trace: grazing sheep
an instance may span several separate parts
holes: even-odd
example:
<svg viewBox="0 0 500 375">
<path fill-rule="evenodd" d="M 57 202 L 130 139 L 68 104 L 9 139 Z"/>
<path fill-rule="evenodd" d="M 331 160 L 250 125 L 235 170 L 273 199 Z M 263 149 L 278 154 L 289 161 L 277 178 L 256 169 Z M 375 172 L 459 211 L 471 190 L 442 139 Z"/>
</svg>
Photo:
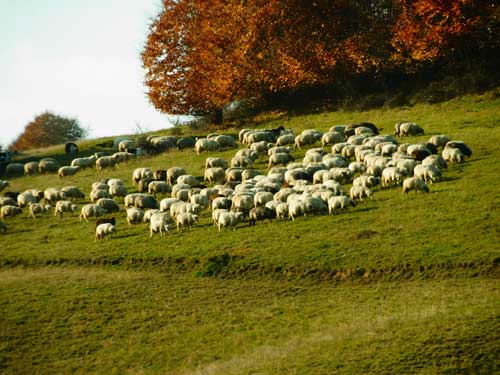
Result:
<svg viewBox="0 0 500 375">
<path fill-rule="evenodd" d="M 132 176 L 132 180 L 134 185 L 138 184 L 140 180 L 151 179 L 153 178 L 153 171 L 149 168 L 145 167 L 142 167 L 134 169 Z"/>
<path fill-rule="evenodd" d="M 66 193 L 58 189 L 54 188 L 49 188 L 44 191 L 44 198 L 47 204 L 48 203 L 53 204 L 57 201 L 60 200 L 64 200 L 67 198 Z"/>
<path fill-rule="evenodd" d="M 65 194 L 67 198 L 84 199 L 85 197 L 85 195 L 78 187 L 74 186 L 64 186 L 66 187 L 62 187 L 61 190 Z"/>
<path fill-rule="evenodd" d="M 310 146 L 314 144 L 320 140 L 322 136 L 322 133 L 316 130 L 312 129 L 306 129 L 299 135 L 295 137 L 295 143 L 294 147 L 295 149 L 299 149 L 303 146 Z"/>
<path fill-rule="evenodd" d="M 395 129 L 394 135 L 399 137 L 408 136 L 413 136 L 421 134 L 424 134 L 424 129 L 419 126 L 415 123 L 402 123 L 400 122 L 395 125 L 394 129 Z"/>
<path fill-rule="evenodd" d="M 54 211 L 54 216 L 60 215 L 58 216 L 62 218 L 64 212 L 68 212 L 72 213 L 76 211 L 78 208 L 78 206 L 72 202 L 70 201 L 62 200 L 57 202 Z"/>
<path fill-rule="evenodd" d="M 24 174 L 28 176 L 38 174 L 39 170 L 39 163 L 37 162 L 29 162 L 25 164 L 24 165 Z"/>
<path fill-rule="evenodd" d="M 106 168 L 111 167 L 115 167 L 116 161 L 114 157 L 112 156 L 102 156 L 96 160 L 96 169 L 97 171 L 101 171 Z"/>
<path fill-rule="evenodd" d="M 226 177 L 226 181 L 229 182 L 233 181 L 236 182 L 241 182 L 242 180 L 242 174 L 243 170 L 242 168 L 238 168 L 232 167 L 233 168 L 228 168 L 225 172 Z"/>
<path fill-rule="evenodd" d="M 286 203 L 288 203 L 288 214 L 292 221 L 295 221 L 295 218 L 301 216 L 306 216 L 308 211 L 306 207 L 306 205 L 304 201 L 300 200 L 290 200 L 292 201 Z"/>
<path fill-rule="evenodd" d="M 196 141 L 195 146 L 195 151 L 199 156 L 202 152 L 215 151 L 219 150 L 220 146 L 220 145 L 216 140 L 212 139 L 205 138 L 201 138 Z"/>
<path fill-rule="evenodd" d="M 362 175 L 358 177 L 356 177 L 353 181 L 353 186 L 364 186 L 369 188 L 373 188 L 374 187 L 380 183 L 380 178 L 370 175 Z"/>
<path fill-rule="evenodd" d="M 198 221 L 199 217 L 198 215 L 190 213 L 179 213 L 176 218 L 177 230 L 179 231 L 181 227 L 187 227 L 191 229 L 193 224 L 197 221 Z"/>
<path fill-rule="evenodd" d="M 36 218 L 36 214 L 40 213 L 41 214 L 45 213 L 49 211 L 51 207 L 51 205 L 47 204 L 33 203 L 29 205 L 29 216 L 27 217 L 31 217 L 34 219 Z"/>
<path fill-rule="evenodd" d="M 105 238 L 107 239 L 110 234 L 116 233 L 116 226 L 110 223 L 104 223 L 102 224 L 101 224 L 96 227 L 95 236 L 95 241 Z"/>
<path fill-rule="evenodd" d="M 149 222 L 151 217 L 154 213 L 161 212 L 159 209 L 146 209 L 144 212 L 143 221 L 144 223 Z"/>
<path fill-rule="evenodd" d="M 115 217 L 110 217 L 112 218 L 97 218 L 96 220 L 95 227 L 96 225 L 96 229 L 98 225 L 106 223 L 109 223 L 113 225 L 116 225 L 116 221 Z"/>
<path fill-rule="evenodd" d="M 38 198 L 32 194 L 28 192 L 22 192 L 24 193 L 20 193 L 17 198 L 17 205 L 19 205 L 21 207 L 30 206 L 28 205 L 36 203 L 38 202 Z"/>
<path fill-rule="evenodd" d="M 118 146 L 118 150 L 121 152 L 126 152 L 128 148 L 132 148 L 135 146 L 135 142 L 132 140 L 127 139 L 119 142 Z"/>
<path fill-rule="evenodd" d="M 243 221 L 245 215 L 241 212 L 221 212 L 218 217 L 217 223 L 219 232 L 220 232 L 223 227 L 231 228 L 232 227 L 234 231 L 239 223 Z"/>
<path fill-rule="evenodd" d="M 168 213 L 164 212 L 161 212 L 151 215 L 150 222 L 150 238 L 152 238 L 153 234 L 159 232 L 161 237 L 162 237 L 164 232 L 168 233 L 169 227 L 173 222 L 172 218 Z"/>
<path fill-rule="evenodd" d="M 126 212 L 127 214 L 127 220 L 129 227 L 133 224 L 139 224 L 143 221 L 144 215 L 144 210 L 134 207 L 130 207 L 132 208 L 127 208 Z"/>
<path fill-rule="evenodd" d="M 382 174 L 381 183 L 383 187 L 389 187 L 393 184 L 397 184 L 397 185 L 401 184 L 402 181 L 404 176 L 404 170 L 400 168 L 394 167 L 388 167 L 383 169 Z"/>
<path fill-rule="evenodd" d="M 276 142 L 276 146 L 284 146 L 291 145 L 295 144 L 295 135 L 291 134 L 285 134 L 280 136 L 279 136 Z"/>
<path fill-rule="evenodd" d="M 416 194 L 418 190 L 423 191 L 421 192 L 429 193 L 429 188 L 427 184 L 421 178 L 417 177 L 412 177 L 405 179 L 403 182 L 403 194 L 407 194 L 409 191 L 414 190 Z"/>
<path fill-rule="evenodd" d="M 190 197 L 190 203 L 200 205 L 202 209 L 206 209 L 209 208 L 210 204 L 208 196 L 201 194 L 195 194 Z"/>
<path fill-rule="evenodd" d="M 210 167 L 205 170 L 204 177 L 204 181 L 205 181 L 211 184 L 219 183 L 223 183 L 225 179 L 225 172 L 223 168 L 221 167 Z"/>
<path fill-rule="evenodd" d="M 324 147 L 328 145 L 333 145 L 337 143 L 340 143 L 345 141 L 345 139 L 343 135 L 337 132 L 333 131 L 330 131 L 323 134 L 321 139 L 321 143 L 322 147 Z"/>
<path fill-rule="evenodd" d="M 7 218 L 8 217 L 13 217 L 18 215 L 22 213 L 22 209 L 19 207 L 11 205 L 3 205 L 0 209 L 0 218 L 3 219 Z"/>
<path fill-rule="evenodd" d="M 24 165 L 21 163 L 9 163 L 6 167 L 5 172 L 7 176 L 22 176 L 24 173 Z"/>
<path fill-rule="evenodd" d="M 433 144 L 436 148 L 443 147 L 451 140 L 448 136 L 444 135 L 434 135 L 429 139 L 429 143 Z"/>
<path fill-rule="evenodd" d="M 430 183 L 431 184 L 439 179 L 442 175 L 440 169 L 433 165 L 417 165 L 414 169 L 414 176 L 423 179 L 426 183 Z"/>
<path fill-rule="evenodd" d="M 128 191 L 126 187 L 122 185 L 111 185 L 109 188 L 109 194 L 113 197 L 111 198 L 118 197 L 125 197 L 128 193 Z"/>
<path fill-rule="evenodd" d="M 462 163 L 465 161 L 465 157 L 462 151 L 458 148 L 444 148 L 442 154 L 442 156 L 445 162 L 456 163 Z"/>
<path fill-rule="evenodd" d="M 229 163 L 225 160 L 219 157 L 208 157 L 205 162 L 205 167 L 206 169 L 214 167 L 219 167 L 225 169 L 227 169 L 229 165 Z"/>
<path fill-rule="evenodd" d="M 294 160 L 293 156 L 288 153 L 273 153 L 273 154 L 269 156 L 269 159 L 268 168 L 270 168 L 273 166 L 281 164 L 284 165 Z"/>
<path fill-rule="evenodd" d="M 129 194 L 124 198 L 124 202 L 126 209 L 133 206 L 137 208 L 146 209 L 150 209 L 159 208 L 156 199 L 152 196 L 147 194 L 139 193 Z"/>
<path fill-rule="evenodd" d="M 285 219 L 288 217 L 289 213 L 289 207 L 287 203 L 285 202 L 278 202 L 275 209 L 276 213 L 276 218 L 279 219 Z"/>
<path fill-rule="evenodd" d="M 130 160 L 135 157 L 135 154 L 130 152 L 118 152 L 116 153 L 115 153 L 110 157 L 114 158 L 116 164 L 117 164 L 129 161 Z"/>
<path fill-rule="evenodd" d="M 39 161 L 39 172 L 43 174 L 49 172 L 56 173 L 60 167 L 59 162 L 52 158 L 44 158 Z"/>
<path fill-rule="evenodd" d="M 336 210 L 345 210 L 350 206 L 355 206 L 356 202 L 353 200 L 344 195 L 339 195 L 341 196 L 333 196 L 328 199 L 328 209 L 329 215 L 330 215 L 334 214 Z"/>
<path fill-rule="evenodd" d="M 119 207 L 117 203 L 112 199 L 108 198 L 101 198 L 96 201 L 96 204 L 104 208 L 108 213 L 115 212 L 119 212 Z"/>
<path fill-rule="evenodd" d="M 195 138 L 189 137 L 181 137 L 183 138 L 179 138 L 176 143 L 178 151 L 179 150 L 181 150 L 189 148 L 194 148 L 196 142 Z"/>
<path fill-rule="evenodd" d="M 74 175 L 81 169 L 77 166 L 73 166 L 75 167 L 69 166 L 64 166 L 58 169 L 58 176 L 61 178 L 67 176 Z"/>
<path fill-rule="evenodd" d="M 236 141 L 232 136 L 226 135 L 218 135 L 213 139 L 220 145 L 220 149 L 224 150 L 238 147 L 236 143 Z"/>
<path fill-rule="evenodd" d="M 10 186 L 10 183 L 8 181 L 0 180 L 0 192 L 4 190 L 6 187 Z"/>
<path fill-rule="evenodd" d="M 352 186 L 350 190 L 350 198 L 353 200 L 359 200 L 362 202 L 366 198 L 373 199 L 373 195 L 372 191 L 368 188 L 363 186 Z"/>
<path fill-rule="evenodd" d="M 246 217 L 251 209 L 254 207 L 254 198 L 252 195 L 246 194 L 237 194 L 239 195 L 235 195 L 232 199 L 232 204 L 231 211 L 234 211 L 243 213 L 244 217 Z"/>
<path fill-rule="evenodd" d="M 271 221 L 276 218 L 276 212 L 273 210 L 267 207 L 255 207 L 250 210 L 249 215 L 249 224 L 250 226 L 255 225 L 257 221 L 260 221 L 265 222 L 263 221 L 267 219 Z"/>
<path fill-rule="evenodd" d="M 185 169 L 180 167 L 174 166 L 172 167 L 170 167 L 167 171 L 167 181 L 170 185 L 174 185 L 178 177 L 182 175 L 186 175 L 187 173 Z"/>
<path fill-rule="evenodd" d="M 98 199 L 105 198 L 112 199 L 112 195 L 106 190 L 92 190 L 90 194 L 90 199 L 94 204 Z"/>
<path fill-rule="evenodd" d="M 74 167 L 78 166 L 81 169 L 92 167 L 96 162 L 97 158 L 93 155 L 92 156 L 86 157 L 76 158 L 72 160 L 70 165 Z"/>
<path fill-rule="evenodd" d="M 265 206 L 267 202 L 271 201 L 275 198 L 274 197 L 273 193 L 265 191 L 260 191 L 262 192 L 257 192 L 254 196 L 254 206 L 257 207 L 261 207 Z"/>
<path fill-rule="evenodd" d="M 464 143 L 465 142 L 459 141 L 450 141 L 446 143 L 445 148 L 446 149 L 460 149 L 464 156 L 468 157 L 472 157 L 472 152 L 469 146 Z"/>
<path fill-rule="evenodd" d="M 82 207 L 81 212 L 79 218 L 81 222 L 83 218 L 87 223 L 89 217 L 94 217 L 96 218 L 100 216 L 104 216 L 106 214 L 106 210 L 104 208 L 97 204 L 87 204 Z"/>
<path fill-rule="evenodd" d="M 169 185 L 164 181 L 151 181 L 148 185 L 148 193 L 154 195 L 152 196 L 156 196 L 156 194 L 166 194 L 171 193 L 172 190 L 170 185 Z"/>
<path fill-rule="evenodd" d="M 430 155 L 422 161 L 422 165 L 433 165 L 438 168 L 441 169 L 446 169 L 447 167 L 447 163 L 441 155 Z"/>
<path fill-rule="evenodd" d="M 361 123 L 356 123 L 350 124 L 345 127 L 344 132 L 343 134 L 347 137 L 351 136 L 355 134 L 356 134 L 356 129 L 359 128 L 366 128 L 370 130 L 371 134 L 378 135 L 379 131 L 377 127 L 372 123 L 368 122 L 359 122 Z M 366 130 L 363 129 L 361 132 Z"/>
</svg>

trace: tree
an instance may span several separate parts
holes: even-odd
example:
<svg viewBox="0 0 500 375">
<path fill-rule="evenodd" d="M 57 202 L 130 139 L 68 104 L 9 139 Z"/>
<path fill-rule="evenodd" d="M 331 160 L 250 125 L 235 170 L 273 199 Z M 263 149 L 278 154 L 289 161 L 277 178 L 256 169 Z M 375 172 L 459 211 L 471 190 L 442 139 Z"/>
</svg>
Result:
<svg viewBox="0 0 500 375">
<path fill-rule="evenodd" d="M 50 146 L 84 138 L 88 135 L 88 130 L 81 127 L 77 119 L 63 117 L 47 111 L 36 116 L 33 121 L 27 124 L 23 132 L 8 148 L 12 150 L 23 150 Z"/>
</svg>

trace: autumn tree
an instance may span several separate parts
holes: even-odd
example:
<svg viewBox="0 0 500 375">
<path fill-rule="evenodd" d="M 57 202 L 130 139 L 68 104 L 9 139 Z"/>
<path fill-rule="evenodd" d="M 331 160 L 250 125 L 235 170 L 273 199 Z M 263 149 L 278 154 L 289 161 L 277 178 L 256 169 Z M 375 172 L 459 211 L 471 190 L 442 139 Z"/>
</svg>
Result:
<svg viewBox="0 0 500 375">
<path fill-rule="evenodd" d="M 23 150 L 50 146 L 80 139 L 86 137 L 88 130 L 82 127 L 77 119 L 60 116 L 47 111 L 34 117 L 34 120 L 27 124 L 23 132 L 9 147 L 9 149 L 16 150 Z"/>
</svg>

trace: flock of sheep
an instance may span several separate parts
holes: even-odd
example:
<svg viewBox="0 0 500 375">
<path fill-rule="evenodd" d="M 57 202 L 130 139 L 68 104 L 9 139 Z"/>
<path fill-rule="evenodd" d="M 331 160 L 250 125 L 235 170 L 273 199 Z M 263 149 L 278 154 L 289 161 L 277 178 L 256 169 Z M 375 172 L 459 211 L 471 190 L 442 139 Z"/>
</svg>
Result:
<svg viewBox="0 0 500 375">
<path fill-rule="evenodd" d="M 227 135 L 214 134 L 188 143 L 198 153 L 238 148 L 238 142 L 246 147 L 238 149 L 229 161 L 213 155 L 206 158 L 203 181 L 190 174 L 182 167 L 174 166 L 164 170 L 155 170 L 145 167 L 135 169 L 131 177 L 135 192 L 129 192 L 123 180 L 115 178 L 105 178 L 93 183 L 89 196 L 91 202 L 79 208 L 75 200 L 83 200 L 87 195 L 77 186 L 67 186 L 60 189 L 50 188 L 44 190 L 30 189 L 23 192 L 8 192 L 0 197 L 0 219 L 4 220 L 21 213 L 27 207 L 30 217 L 34 218 L 52 210 L 55 217 L 80 210 L 80 221 L 96 218 L 95 241 L 116 232 L 116 218 L 109 216 L 120 213 L 119 199 L 123 202 L 129 226 L 149 222 L 149 236 L 159 232 L 161 237 L 175 226 L 178 230 L 191 227 L 198 222 L 202 211 L 211 210 L 213 223 L 220 231 L 224 228 L 235 229 L 240 222 L 247 221 L 252 226 L 258 221 L 278 219 L 296 219 L 301 216 L 337 213 L 373 197 L 374 189 L 379 185 L 383 188 L 401 186 L 404 194 L 413 191 L 429 192 L 429 185 L 439 180 L 448 163 L 461 163 L 473 153 L 464 142 L 452 140 L 444 135 L 434 135 L 425 143 L 399 143 L 397 138 L 424 134 L 423 128 L 414 123 L 396 123 L 394 135 L 381 135 L 374 124 L 365 122 L 355 124 L 334 126 L 325 133 L 309 128 L 297 135 L 282 127 L 268 130 L 242 129 L 237 140 Z M 9 175 L 55 172 L 62 178 L 94 165 L 98 172 L 137 156 L 133 141 L 125 140 L 120 142 L 118 151 L 112 155 L 96 155 L 74 159 L 69 166 L 59 166 L 56 160 L 48 158 L 24 164 L 13 163 L 8 165 L 6 171 Z M 254 168 L 257 161 L 267 157 L 267 173 Z M 160 144 L 167 142 L 175 144 L 175 137 L 152 137 Z M 307 148 L 303 158 L 296 160 L 296 150 Z M 0 192 L 9 186 L 9 182 L 0 180 Z M 0 232 L 6 233 L 7 225 L 0 220 Z"/>
</svg>

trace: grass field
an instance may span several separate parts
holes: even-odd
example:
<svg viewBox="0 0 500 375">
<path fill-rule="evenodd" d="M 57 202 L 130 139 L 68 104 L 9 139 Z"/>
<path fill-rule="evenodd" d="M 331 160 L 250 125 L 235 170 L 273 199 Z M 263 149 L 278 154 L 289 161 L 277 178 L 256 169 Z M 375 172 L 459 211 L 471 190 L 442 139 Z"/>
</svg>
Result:
<svg viewBox="0 0 500 375">
<path fill-rule="evenodd" d="M 27 209 L 21 216 L 6 220 L 10 230 L 0 240 L 0 374 L 29 373 L 293 374 L 370 373 L 394 374 L 465 373 L 498 373 L 500 369 L 499 347 L 500 315 L 499 281 L 500 245 L 500 152 L 500 99 L 494 91 L 437 104 L 359 112 L 332 112 L 286 118 L 273 116 L 257 125 L 268 128 L 282 125 L 298 132 L 309 127 L 324 131 L 334 124 L 368 120 L 383 128 L 382 133 L 392 133 L 393 124 L 399 120 L 417 121 L 426 131 L 426 135 L 403 140 L 418 143 L 435 134 L 446 134 L 453 139 L 466 141 L 474 155 L 463 164 L 450 166 L 441 181 L 431 186 L 431 193 L 403 196 L 399 188 L 376 189 L 373 201 L 358 205 L 349 212 L 332 216 L 303 217 L 293 222 L 272 222 L 220 233 L 212 225 L 207 211 L 193 228 L 150 240 L 148 226 L 127 227 L 124 211 L 116 215 L 118 232 L 111 240 L 94 242 L 94 223 L 80 222 L 77 217 L 27 219 Z M 229 160 L 235 151 L 198 155 L 191 151 L 177 151 L 139 159 L 100 174 L 91 169 L 61 180 L 55 175 L 12 178 L 10 191 L 76 185 L 88 194 L 92 182 L 104 177 L 124 178 L 130 191 L 132 170 L 139 166 L 165 169 L 176 164 L 195 176 L 202 176 L 205 157 L 219 154 Z M 23 161 L 51 155 L 65 160 L 61 146 L 20 155 Z M 103 149 L 104 139 L 79 142 L 83 154 Z M 256 165 L 263 172 L 267 171 L 264 157 Z M 227 133 L 237 134 L 237 129 L 227 129 Z"/>
</svg>

